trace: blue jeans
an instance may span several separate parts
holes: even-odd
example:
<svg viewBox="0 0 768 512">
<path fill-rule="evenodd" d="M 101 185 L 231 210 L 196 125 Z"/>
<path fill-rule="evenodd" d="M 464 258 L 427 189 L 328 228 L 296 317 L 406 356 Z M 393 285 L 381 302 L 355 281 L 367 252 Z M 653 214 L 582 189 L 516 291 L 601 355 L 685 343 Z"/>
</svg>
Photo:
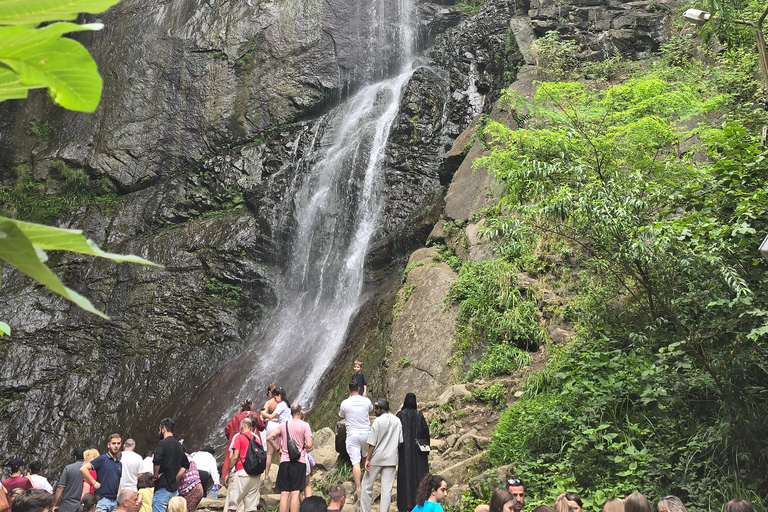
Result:
<svg viewBox="0 0 768 512">
<path fill-rule="evenodd" d="M 155 490 L 152 500 L 152 512 L 167 512 L 169 502 L 171 498 L 178 495 L 178 492 L 171 492 L 163 488 L 159 489 L 160 490 Z"/>
<path fill-rule="evenodd" d="M 117 501 L 108 499 L 102 497 L 97 503 L 96 508 L 96 512 L 114 512 L 117 507 Z"/>
</svg>

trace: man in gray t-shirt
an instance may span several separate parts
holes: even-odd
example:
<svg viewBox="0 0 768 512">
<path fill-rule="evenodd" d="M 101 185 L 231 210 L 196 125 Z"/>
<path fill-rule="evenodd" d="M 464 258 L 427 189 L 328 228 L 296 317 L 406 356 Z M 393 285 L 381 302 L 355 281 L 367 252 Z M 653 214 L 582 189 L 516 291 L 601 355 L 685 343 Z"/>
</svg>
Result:
<svg viewBox="0 0 768 512">
<path fill-rule="evenodd" d="M 75 512 L 79 505 L 82 493 L 83 485 L 83 478 L 80 469 L 83 464 L 83 454 L 85 450 L 82 446 L 73 450 L 74 462 L 66 466 L 58 482 L 54 498 L 54 512 Z"/>
<path fill-rule="evenodd" d="M 367 442 L 369 446 L 368 453 L 365 464 L 365 474 L 362 481 L 361 512 L 370 512 L 371 508 L 373 488 L 376 477 L 381 473 L 381 491 L 380 512 L 387 512 L 391 502 L 391 493 L 395 477 L 398 458 L 398 447 L 403 442 L 402 425 L 399 418 L 389 413 L 389 402 L 383 398 L 378 398 L 374 403 L 374 412 L 377 416 L 372 425 Z"/>
</svg>

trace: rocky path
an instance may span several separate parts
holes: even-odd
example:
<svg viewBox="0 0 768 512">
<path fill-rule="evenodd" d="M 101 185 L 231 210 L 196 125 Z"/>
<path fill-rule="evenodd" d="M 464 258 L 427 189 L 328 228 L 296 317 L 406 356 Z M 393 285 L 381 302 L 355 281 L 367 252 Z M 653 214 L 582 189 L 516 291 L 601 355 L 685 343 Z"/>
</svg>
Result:
<svg viewBox="0 0 768 512">
<path fill-rule="evenodd" d="M 503 410 L 470 401 L 472 391 L 489 383 L 491 379 L 453 385 L 447 388 L 437 401 L 419 405 L 427 420 L 432 435 L 430 461 L 431 471 L 444 477 L 449 483 L 448 505 L 459 503 L 462 493 L 469 489 L 471 479 L 488 469 L 483 456 L 491 440 L 491 434 Z M 322 495 L 317 489 L 319 483 L 325 481 L 336 462 L 335 435 L 328 427 L 315 432 L 315 448 L 312 453 L 317 463 L 312 475 L 314 494 Z M 511 406 L 520 394 L 519 385 L 528 374 L 542 370 L 546 359 L 546 353 L 544 349 L 534 354 L 530 365 L 513 375 L 492 380 L 502 383 L 508 394 L 506 407 Z M 276 512 L 279 502 L 279 493 L 273 487 L 277 474 L 277 464 L 273 464 L 270 471 L 270 482 L 262 481 L 260 508 L 268 512 Z M 215 512 L 224 512 L 226 489 L 222 488 L 218 500 L 202 499 L 198 511 Z M 348 497 L 343 512 L 356 512 L 359 508 L 358 498 L 352 494 L 355 488 L 351 480 L 342 483 L 348 491 Z M 374 487 L 374 502 L 371 512 L 379 512 L 380 487 L 378 481 Z M 510 475 L 506 474 L 513 468 L 495 468 L 500 483 Z M 396 499 L 397 487 L 394 483 L 391 512 L 396 510 Z"/>
</svg>

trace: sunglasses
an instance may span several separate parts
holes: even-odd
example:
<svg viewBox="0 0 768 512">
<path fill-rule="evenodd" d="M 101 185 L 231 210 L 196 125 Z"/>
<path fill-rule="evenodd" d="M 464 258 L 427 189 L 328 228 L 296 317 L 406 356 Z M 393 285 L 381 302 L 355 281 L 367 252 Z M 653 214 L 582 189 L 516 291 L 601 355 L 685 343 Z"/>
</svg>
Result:
<svg viewBox="0 0 768 512">
<path fill-rule="evenodd" d="M 523 483 L 521 479 L 517 478 L 512 478 L 507 481 L 507 485 L 510 486 L 519 486 L 523 485 Z"/>
</svg>

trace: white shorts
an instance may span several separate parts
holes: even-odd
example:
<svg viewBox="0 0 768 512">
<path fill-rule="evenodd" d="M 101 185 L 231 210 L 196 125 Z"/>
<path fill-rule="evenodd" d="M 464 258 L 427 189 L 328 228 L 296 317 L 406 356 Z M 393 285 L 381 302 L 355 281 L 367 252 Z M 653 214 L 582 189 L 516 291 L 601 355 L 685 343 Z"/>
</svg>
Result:
<svg viewBox="0 0 768 512">
<path fill-rule="evenodd" d="M 367 441 L 369 433 L 362 434 L 347 436 L 345 445 L 352 464 L 359 464 L 361 461 L 363 453 L 367 455 L 368 448 Z"/>
</svg>

